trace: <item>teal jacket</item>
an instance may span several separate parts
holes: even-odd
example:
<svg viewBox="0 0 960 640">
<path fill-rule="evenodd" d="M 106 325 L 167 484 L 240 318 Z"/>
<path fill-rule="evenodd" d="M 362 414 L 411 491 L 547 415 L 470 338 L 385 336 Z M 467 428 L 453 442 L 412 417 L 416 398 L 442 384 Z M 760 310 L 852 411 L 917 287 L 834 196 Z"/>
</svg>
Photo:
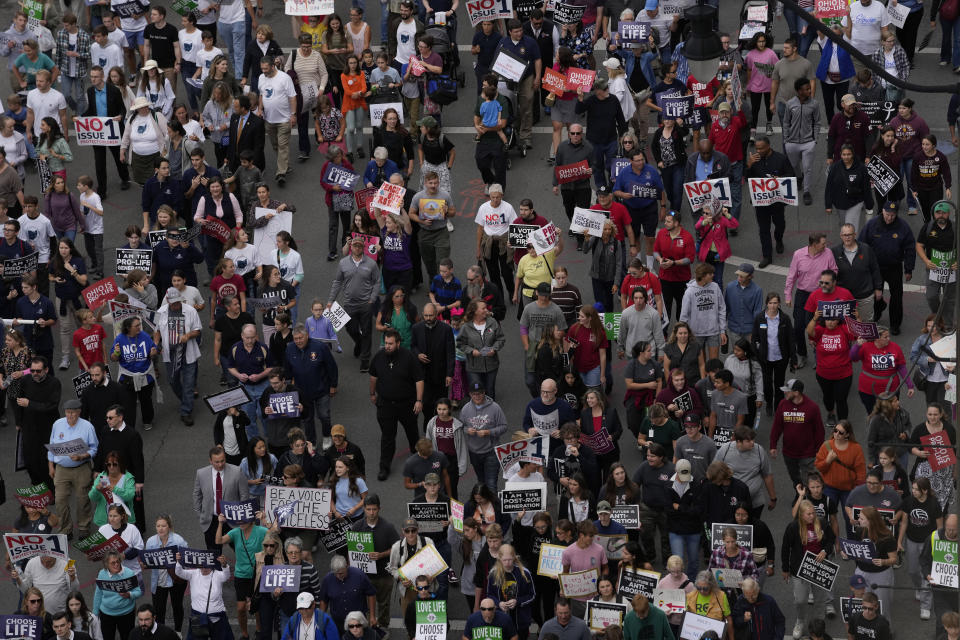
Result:
<svg viewBox="0 0 960 640">
<path fill-rule="evenodd" d="M 130 598 L 125 598 L 117 593 L 101 590 L 98 586 L 95 591 L 92 613 L 97 616 L 103 613 L 113 616 L 119 616 L 131 613 L 135 608 L 137 599 L 142 595 L 142 585 L 129 592 Z M 124 566 L 119 574 L 112 574 L 106 569 L 101 569 L 96 577 L 100 580 L 115 580 L 132 577 L 136 575 L 130 568 Z"/>
</svg>

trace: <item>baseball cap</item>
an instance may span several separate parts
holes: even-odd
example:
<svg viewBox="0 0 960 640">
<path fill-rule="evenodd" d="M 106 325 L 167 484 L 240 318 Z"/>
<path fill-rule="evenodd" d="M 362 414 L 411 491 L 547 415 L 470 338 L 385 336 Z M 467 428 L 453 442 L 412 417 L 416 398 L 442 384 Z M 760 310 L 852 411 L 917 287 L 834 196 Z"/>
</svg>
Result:
<svg viewBox="0 0 960 640">
<path fill-rule="evenodd" d="M 483 383 L 478 381 L 476 381 L 469 384 L 468 389 L 468 393 L 479 392 L 485 392 L 485 387 Z"/>
<path fill-rule="evenodd" d="M 307 608 L 311 606 L 314 602 L 314 597 L 312 593 L 306 592 L 301 592 L 297 597 L 296 602 L 296 606 L 298 609 L 303 608 Z"/>
<path fill-rule="evenodd" d="M 610 57 L 602 63 L 605 68 L 610 69 L 619 69 L 621 65 L 619 59 L 615 57 Z"/>
<path fill-rule="evenodd" d="M 605 184 L 600 186 L 596 190 L 597 195 L 609 195 L 612 193 L 610 187 Z"/>
<path fill-rule="evenodd" d="M 420 529 L 417 521 L 413 518 L 406 518 L 403 523 L 403 529 L 412 528 Z"/>
<path fill-rule="evenodd" d="M 166 298 L 168 303 L 182 302 L 184 298 L 181 292 L 177 288 L 173 287 L 169 287 L 166 293 Z"/>
<path fill-rule="evenodd" d="M 675 465 L 676 475 L 677 480 L 684 482 L 689 482 L 692 478 L 692 469 L 690 461 L 685 459 L 679 459 Z"/>
<path fill-rule="evenodd" d="M 742 275 L 746 276 L 748 275 L 752 276 L 754 273 L 754 266 L 749 263 L 741 263 L 735 273 L 738 275 Z"/>
<path fill-rule="evenodd" d="M 845 94 L 841 99 L 841 106 L 846 106 L 850 104 L 855 104 L 857 101 L 855 97 L 851 94 Z"/>
<path fill-rule="evenodd" d="M 722 112 L 725 111 L 730 112 L 732 111 L 731 106 L 728 102 L 723 102 L 719 104 L 718 108 L 718 112 Z"/>
<path fill-rule="evenodd" d="M 858 574 L 853 574 L 849 580 L 849 584 L 851 588 L 858 589 L 865 588 L 867 587 L 867 583 L 864 577 Z"/>
<path fill-rule="evenodd" d="M 804 385 L 802 381 L 798 379 L 790 379 L 780 389 L 784 393 L 792 391 L 802 393 L 804 390 Z"/>
<path fill-rule="evenodd" d="M 537 285 L 536 290 L 537 295 L 541 295 L 548 296 L 551 294 L 551 284 L 546 282 L 542 282 Z"/>
<path fill-rule="evenodd" d="M 596 511 L 598 514 L 603 513 L 612 513 L 611 504 L 606 500 L 597 502 Z"/>
<path fill-rule="evenodd" d="M 357 244 L 362 245 L 366 244 L 362 237 L 356 236 L 351 241 L 351 245 L 355 245 Z"/>
<path fill-rule="evenodd" d="M 683 420 L 684 426 L 701 426 L 701 419 L 699 415 L 693 412 L 689 412 L 684 415 Z"/>
<path fill-rule="evenodd" d="M 933 208 L 933 212 L 936 213 L 942 211 L 950 212 L 950 204 L 946 202 L 938 202 Z"/>
<path fill-rule="evenodd" d="M 331 431 L 331 435 L 339 435 L 346 436 L 346 432 L 345 427 L 341 424 L 337 424 L 332 426 Z"/>
<path fill-rule="evenodd" d="M 419 126 L 425 127 L 429 129 L 437 126 L 437 120 L 432 116 L 426 116 L 426 117 L 419 119 L 416 124 Z"/>
<path fill-rule="evenodd" d="M 440 478 L 438 474 L 432 472 L 425 475 L 423 482 L 426 484 L 440 484 Z"/>
<path fill-rule="evenodd" d="M 898 203 L 894 201 L 886 201 L 883 206 L 883 211 L 888 211 L 896 213 L 898 212 Z"/>
</svg>

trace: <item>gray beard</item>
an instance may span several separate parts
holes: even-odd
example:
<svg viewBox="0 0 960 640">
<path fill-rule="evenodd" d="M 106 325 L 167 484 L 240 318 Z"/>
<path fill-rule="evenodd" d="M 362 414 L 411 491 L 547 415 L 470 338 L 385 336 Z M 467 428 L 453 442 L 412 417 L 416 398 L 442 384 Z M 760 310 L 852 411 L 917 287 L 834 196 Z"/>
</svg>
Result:
<svg viewBox="0 0 960 640">
<path fill-rule="evenodd" d="M 472 283 L 467 285 L 466 290 L 467 295 L 469 299 L 480 299 L 482 292 L 482 284 L 480 285 L 474 284 Z"/>
</svg>

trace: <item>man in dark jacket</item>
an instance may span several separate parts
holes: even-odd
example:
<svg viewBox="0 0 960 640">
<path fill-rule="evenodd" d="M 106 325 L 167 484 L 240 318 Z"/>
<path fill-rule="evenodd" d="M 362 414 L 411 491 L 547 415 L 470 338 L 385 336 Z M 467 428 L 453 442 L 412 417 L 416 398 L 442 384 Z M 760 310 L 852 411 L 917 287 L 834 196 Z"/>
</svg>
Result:
<svg viewBox="0 0 960 640">
<path fill-rule="evenodd" d="M 869 116 L 859 109 L 856 98 L 851 94 L 847 94 L 842 97 L 841 102 L 842 111 L 834 115 L 829 125 L 826 152 L 828 165 L 840 161 L 840 151 L 843 144 L 853 144 L 855 156 L 861 160 L 866 159 L 867 141 L 870 125 Z"/>
<path fill-rule="evenodd" d="M 577 114 L 586 113 L 587 139 L 593 147 L 591 164 L 595 186 L 610 185 L 613 181 L 608 181 L 607 170 L 617 151 L 619 138 L 628 129 L 619 100 L 610 93 L 606 78 L 597 78 L 594 82 L 592 95 L 585 98 L 582 88 L 578 89 L 578 101 L 575 109 Z"/>
<path fill-rule="evenodd" d="M 950 514 L 944 518 L 944 527 L 933 534 L 926 540 L 919 556 L 921 574 L 926 578 L 928 582 L 932 582 L 932 545 L 934 540 L 952 542 L 955 546 L 960 540 L 960 518 L 955 514 Z M 941 619 L 942 614 L 948 611 L 955 611 L 957 603 L 956 591 L 944 588 L 933 589 L 933 616 L 937 623 L 936 637 L 940 637 L 945 633 Z"/>
<path fill-rule="evenodd" d="M 338 383 L 338 368 L 328 346 L 320 340 L 310 338 L 305 325 L 299 324 L 293 331 L 293 341 L 286 346 L 285 365 L 288 377 L 292 378 L 300 394 L 300 402 L 307 410 L 304 419 L 307 439 L 315 443 L 316 435 L 315 418 L 320 420 L 323 438 L 323 450 L 331 445 L 330 432 L 331 427 L 330 406 L 332 397 L 336 395 Z"/>
<path fill-rule="evenodd" d="M 371 533 L 373 538 L 373 547 L 370 558 L 376 562 L 376 574 L 368 576 L 377 592 L 377 610 L 369 616 L 371 625 L 376 625 L 385 630 L 389 628 L 391 615 L 390 608 L 394 584 L 394 579 L 387 570 L 393 544 L 401 539 L 397 529 L 388 521 L 380 516 L 380 500 L 377 494 L 369 492 L 364 500 L 364 517 L 353 524 L 351 528 L 354 531 Z"/>
<path fill-rule="evenodd" d="M 180 181 L 170 175 L 170 169 L 169 160 L 165 158 L 158 158 L 155 162 L 155 174 L 147 180 L 143 187 L 141 195 L 141 206 L 143 214 L 143 229 L 151 229 L 156 221 L 158 207 L 162 205 L 168 205 L 179 214 L 183 204 L 183 189 Z"/>
<path fill-rule="evenodd" d="M 856 228 L 851 224 L 842 224 L 841 229 L 841 243 L 831 248 L 838 268 L 837 285 L 850 291 L 857 302 L 857 309 L 861 321 L 867 322 L 873 320 L 875 300 L 882 298 L 883 280 L 875 253 L 868 244 L 859 244 L 856 239 Z"/>
<path fill-rule="evenodd" d="M 421 315 L 422 321 L 415 323 L 412 328 L 411 350 L 420 362 L 424 373 L 424 390 L 423 419 L 424 431 L 428 422 L 436 413 L 435 403 L 438 399 L 447 397 L 447 391 L 452 381 L 455 364 L 455 344 L 452 330 L 448 324 L 438 321 L 436 306 L 428 302 L 424 307 Z"/>
<path fill-rule="evenodd" d="M 127 640 L 179 640 L 179 634 L 175 632 L 169 627 L 157 622 L 155 609 L 150 603 L 143 603 L 137 609 L 137 625 L 130 633 Z M 72 640 L 84 640 L 75 633 Z"/>
<path fill-rule="evenodd" d="M 706 475 L 700 488 L 701 503 L 705 522 L 733 522 L 737 505 L 742 504 L 748 505 L 752 503 L 750 491 L 746 484 L 733 476 L 733 470 L 724 462 L 716 460 L 707 467 Z"/>
<path fill-rule="evenodd" d="M 127 111 L 120 91 L 114 86 L 105 82 L 105 70 L 99 66 L 93 66 L 90 71 L 91 86 L 87 90 L 87 109 L 83 114 L 84 118 L 93 116 L 114 118 L 118 123 L 119 135 L 123 135 L 124 127 L 123 117 Z M 119 146 L 93 146 L 97 184 L 97 193 L 104 199 L 108 197 L 106 170 L 106 152 L 108 148 L 114 159 L 121 182 L 121 190 L 128 190 L 130 186 L 130 179 L 128 165 L 120 159 Z"/>
<path fill-rule="evenodd" d="M 482 269 L 479 265 L 473 265 L 467 269 L 466 281 L 461 299 L 461 307 L 465 309 L 473 299 L 482 299 L 486 304 L 489 312 L 498 322 L 502 322 L 506 312 L 503 296 L 498 286 L 485 278 Z"/>
<path fill-rule="evenodd" d="M 889 318 L 892 335 L 899 335 L 903 317 L 903 283 L 911 280 L 916 260 L 915 237 L 908 223 L 898 217 L 897 202 L 888 202 L 883 206 L 882 215 L 871 218 L 860 232 L 858 242 L 870 246 L 875 254 L 882 279 L 890 287 Z M 885 305 L 882 297 L 875 302 L 873 317 L 865 320 L 878 321 Z"/>
<path fill-rule="evenodd" d="M 264 172 L 266 166 L 264 153 L 265 139 L 265 127 L 264 120 L 259 116 L 251 112 L 250 96 L 242 95 L 234 99 L 234 113 L 231 117 L 229 129 L 229 142 L 228 160 L 230 171 L 235 171 L 240 164 L 239 153 L 246 149 L 254 153 L 253 164 Z"/>
<path fill-rule="evenodd" d="M 422 411 L 424 392 L 424 378 L 422 366 L 412 352 L 400 346 L 400 334 L 392 327 L 383 333 L 384 346 L 374 357 L 369 368 L 369 380 L 370 400 L 376 407 L 377 419 L 381 432 L 380 455 L 378 480 L 382 482 L 387 478 L 396 449 L 397 422 L 403 426 L 410 450 L 414 450 L 418 438 L 417 415 Z"/>
<path fill-rule="evenodd" d="M 732 609 L 734 628 L 738 638 L 753 640 L 783 640 L 785 632 L 785 617 L 774 598 L 769 595 L 761 593 L 759 584 L 752 578 L 745 578 L 742 584 L 742 594 L 735 602 Z"/>
<path fill-rule="evenodd" d="M 598 172 L 598 168 L 594 145 L 584 139 L 584 127 L 577 122 L 568 127 L 568 139 L 559 143 L 554 163 L 558 168 L 578 163 L 587 160 L 594 173 Z M 569 221 L 571 221 L 576 207 L 589 208 L 593 193 L 589 176 L 578 179 L 560 181 L 559 171 L 554 171 L 553 178 L 553 193 L 561 195 L 565 213 Z M 582 247 L 584 241 L 580 235 L 576 235 L 578 250 Z M 600 170 L 601 176 L 604 171 Z"/>
<path fill-rule="evenodd" d="M 102 434 L 107 428 L 106 413 L 109 408 L 118 404 L 123 405 L 127 398 L 125 390 L 115 381 L 109 378 L 106 366 L 102 363 L 94 363 L 89 368 L 92 384 L 83 391 L 81 399 L 82 404 L 81 417 L 93 424 L 97 432 L 98 438 L 102 438 Z M 136 416 L 136 411 L 130 417 L 131 421 L 128 427 L 135 428 Z"/>
<path fill-rule="evenodd" d="M 54 612 L 51 622 L 55 636 L 50 640 L 91 640 L 91 636 L 80 630 L 73 630 L 72 615 L 67 611 L 63 610 Z M 131 640 L 134 638 L 131 633 Z"/>
<path fill-rule="evenodd" d="M 757 136 L 753 153 L 748 156 L 745 178 L 774 177 L 790 177 L 795 176 L 794 168 L 783 153 L 772 150 L 768 136 Z M 773 246 L 770 235 L 771 222 L 773 226 L 773 236 L 776 243 L 777 254 L 784 254 L 783 236 L 785 231 L 784 203 L 775 203 L 754 208 L 758 223 L 763 258 L 757 266 L 762 269 L 770 265 L 773 259 Z"/>
<path fill-rule="evenodd" d="M 24 376 L 21 380 L 21 390 L 16 402 L 23 412 L 21 427 L 23 452 L 31 484 L 47 483 L 48 488 L 54 486 L 48 473 L 47 452 L 44 445 L 49 442 L 53 423 L 60 417 L 59 404 L 61 397 L 61 383 L 55 376 L 49 375 L 49 363 L 43 356 L 33 356 L 30 365 L 30 376 Z"/>
</svg>

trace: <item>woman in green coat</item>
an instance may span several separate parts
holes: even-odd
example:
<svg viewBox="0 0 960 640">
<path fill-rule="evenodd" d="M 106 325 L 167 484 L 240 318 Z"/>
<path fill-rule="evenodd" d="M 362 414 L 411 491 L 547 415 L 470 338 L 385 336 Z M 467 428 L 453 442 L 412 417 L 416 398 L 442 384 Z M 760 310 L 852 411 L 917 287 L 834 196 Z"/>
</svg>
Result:
<svg viewBox="0 0 960 640">
<path fill-rule="evenodd" d="M 105 470 L 96 476 L 88 496 L 95 509 L 93 520 L 96 526 L 100 527 L 108 522 L 107 511 L 110 504 L 121 502 L 125 506 L 130 523 L 136 522 L 133 507 L 135 492 L 135 480 L 133 474 L 126 470 L 117 452 L 111 451 L 105 456 Z"/>
</svg>

